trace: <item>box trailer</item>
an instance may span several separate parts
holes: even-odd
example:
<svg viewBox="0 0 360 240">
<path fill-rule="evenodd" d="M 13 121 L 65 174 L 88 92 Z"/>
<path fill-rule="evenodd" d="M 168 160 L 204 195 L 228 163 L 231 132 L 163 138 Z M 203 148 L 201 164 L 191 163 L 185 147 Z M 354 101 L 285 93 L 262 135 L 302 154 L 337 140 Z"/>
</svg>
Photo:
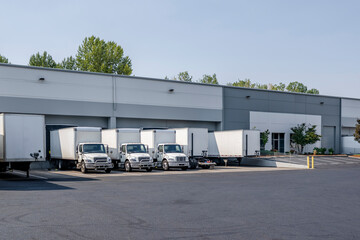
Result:
<svg viewBox="0 0 360 240">
<path fill-rule="evenodd" d="M 133 169 L 144 169 L 149 172 L 153 170 L 153 163 L 152 159 L 149 154 L 145 145 L 140 142 L 140 129 L 134 128 L 119 128 L 113 129 L 102 130 L 102 143 L 108 145 L 108 153 L 112 160 L 115 168 L 119 167 L 124 169 L 129 172 Z"/>
<path fill-rule="evenodd" d="M 190 168 L 195 168 L 200 165 L 202 168 L 208 168 L 216 164 L 206 158 L 208 153 L 208 128 L 175 128 L 176 134 L 176 143 L 180 144 L 183 148 L 185 153 L 189 159 Z"/>
<path fill-rule="evenodd" d="M 29 169 L 31 162 L 40 161 L 45 161 L 45 119 L 43 115 L 12 114 L 2 113 L 0 116 L 0 171 L 5 171 L 8 169 L 16 169 L 26 171 L 29 177 Z"/>
<path fill-rule="evenodd" d="M 176 130 L 141 130 L 141 143 L 148 145 L 150 155 L 153 159 L 154 165 L 156 167 L 162 167 L 165 171 L 171 168 L 180 168 L 183 170 L 188 170 L 189 164 L 188 157 L 183 153 L 183 149 L 180 145 L 176 143 Z"/>
<path fill-rule="evenodd" d="M 240 164 L 241 158 L 248 156 L 257 156 L 260 152 L 260 131 L 256 130 L 229 130 L 225 131 L 217 131 L 209 133 L 209 146 L 208 157 L 215 159 L 227 159 L 234 158 L 238 159 Z"/>
<path fill-rule="evenodd" d="M 60 169 L 65 169 L 74 165 L 84 173 L 88 170 L 104 170 L 108 173 L 110 173 L 113 166 L 111 159 L 107 154 L 106 148 L 101 142 L 101 128 L 93 127 L 73 127 L 50 131 L 50 143 L 51 159 L 58 161 Z"/>
</svg>

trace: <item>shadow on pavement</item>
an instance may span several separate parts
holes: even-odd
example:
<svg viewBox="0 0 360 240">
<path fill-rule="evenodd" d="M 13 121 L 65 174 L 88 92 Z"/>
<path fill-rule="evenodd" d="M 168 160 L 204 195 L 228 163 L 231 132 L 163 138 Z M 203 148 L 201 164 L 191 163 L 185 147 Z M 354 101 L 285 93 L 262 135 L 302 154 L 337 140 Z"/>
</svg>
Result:
<svg viewBox="0 0 360 240">
<path fill-rule="evenodd" d="M 68 190 L 75 189 L 70 187 L 64 186 L 50 182 L 65 182 L 70 181 L 74 182 L 81 181 L 97 181 L 97 179 L 84 178 L 76 177 L 57 177 L 45 179 L 41 179 L 34 177 L 26 178 L 25 176 L 21 176 L 14 174 L 10 172 L 0 173 L 0 191 L 33 191 L 56 190 Z"/>
</svg>

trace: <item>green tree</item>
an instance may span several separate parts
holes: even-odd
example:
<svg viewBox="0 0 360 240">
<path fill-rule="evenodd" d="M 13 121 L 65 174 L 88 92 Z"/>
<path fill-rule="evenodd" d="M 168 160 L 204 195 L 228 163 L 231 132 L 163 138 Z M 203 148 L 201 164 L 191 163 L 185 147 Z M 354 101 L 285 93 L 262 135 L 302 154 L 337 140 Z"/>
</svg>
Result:
<svg viewBox="0 0 360 240">
<path fill-rule="evenodd" d="M 360 119 L 357 119 L 357 124 L 355 126 L 354 140 L 360 143 Z"/>
<path fill-rule="evenodd" d="M 132 72 L 132 64 L 130 59 L 128 56 L 124 56 L 124 52 L 122 47 L 111 41 L 105 42 L 104 40 L 94 36 L 84 38 L 83 43 L 79 46 L 76 58 L 76 64 L 78 69 L 83 71 L 100 72 L 109 73 L 113 73 L 125 75 L 130 75 Z"/>
<path fill-rule="evenodd" d="M 259 83 L 255 84 L 255 88 L 260 89 L 268 89 L 268 85 L 266 84 L 257 84 Z"/>
<path fill-rule="evenodd" d="M 269 90 L 281 91 L 285 91 L 286 86 L 285 84 L 280 82 L 279 84 L 269 84 Z"/>
<path fill-rule="evenodd" d="M 190 74 L 186 71 L 182 72 L 181 71 L 178 75 L 177 80 L 182 81 L 188 82 L 192 82 L 192 79 L 193 77 L 189 75 Z"/>
<path fill-rule="evenodd" d="M 306 93 L 307 91 L 307 87 L 302 83 L 296 81 L 294 82 L 289 83 L 289 84 L 286 88 L 289 92 L 293 92 Z"/>
<path fill-rule="evenodd" d="M 41 55 L 38 51 L 38 53 L 34 54 L 30 57 L 29 64 L 31 66 L 37 66 L 51 68 L 56 68 L 57 66 L 56 62 L 53 59 L 51 55 L 49 55 L 45 50 Z"/>
<path fill-rule="evenodd" d="M 291 128 L 292 133 L 291 137 L 291 141 L 297 145 L 300 153 L 302 153 L 305 146 L 309 144 L 313 144 L 320 140 L 321 136 L 316 133 L 316 125 L 314 125 L 307 127 L 305 123 L 301 123 L 303 124 L 299 124 L 295 127 Z"/>
<path fill-rule="evenodd" d="M 239 87 L 250 88 L 255 88 L 256 86 L 255 84 L 250 81 L 252 80 L 245 78 L 247 79 L 242 80 L 238 79 L 238 81 L 231 83 L 230 83 L 227 85 Z"/>
<path fill-rule="evenodd" d="M 57 63 L 57 68 L 64 69 L 73 70 L 77 70 L 76 61 L 76 59 L 74 57 L 70 56 L 71 57 L 64 58 L 62 62 L 58 64 Z"/>
<path fill-rule="evenodd" d="M 263 149 L 265 149 L 265 145 L 266 145 L 269 139 L 269 136 L 270 132 L 268 128 L 266 131 L 260 133 L 261 147 Z"/>
<path fill-rule="evenodd" d="M 211 84 L 219 84 L 215 73 L 211 76 L 212 75 L 203 75 L 203 78 L 199 80 L 200 83 Z"/>
<path fill-rule="evenodd" d="M 0 55 L 0 63 L 9 63 L 8 59 L 4 56 Z"/>
<path fill-rule="evenodd" d="M 313 88 L 313 89 L 308 90 L 307 93 L 312 94 L 319 94 L 319 90 Z"/>
</svg>

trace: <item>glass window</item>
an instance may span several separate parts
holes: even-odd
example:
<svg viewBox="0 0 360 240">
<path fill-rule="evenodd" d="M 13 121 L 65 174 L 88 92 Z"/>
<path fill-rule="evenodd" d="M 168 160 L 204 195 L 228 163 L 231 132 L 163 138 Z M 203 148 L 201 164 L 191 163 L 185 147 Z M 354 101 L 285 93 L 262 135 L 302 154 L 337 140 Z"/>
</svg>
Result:
<svg viewBox="0 0 360 240">
<path fill-rule="evenodd" d="M 127 152 L 130 153 L 146 153 L 146 149 L 144 145 L 142 144 L 131 144 L 127 145 Z"/>
<path fill-rule="evenodd" d="M 181 145 L 164 145 L 164 151 L 167 153 L 181 153 L 182 151 L 181 147 L 179 146 Z"/>
<path fill-rule="evenodd" d="M 163 145 L 159 145 L 158 150 L 159 152 L 163 152 Z"/>
<path fill-rule="evenodd" d="M 83 153 L 106 153 L 105 148 L 103 144 L 85 144 L 81 147 L 83 148 Z"/>
</svg>

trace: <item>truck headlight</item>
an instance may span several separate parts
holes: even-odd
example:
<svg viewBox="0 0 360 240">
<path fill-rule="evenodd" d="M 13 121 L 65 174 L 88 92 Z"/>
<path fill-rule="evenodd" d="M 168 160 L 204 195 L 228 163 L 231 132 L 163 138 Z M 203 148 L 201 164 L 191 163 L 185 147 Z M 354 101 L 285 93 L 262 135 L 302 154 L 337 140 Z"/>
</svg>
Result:
<svg viewBox="0 0 360 240">
<path fill-rule="evenodd" d="M 111 163 L 111 158 L 108 157 L 107 160 L 108 163 Z"/>
<path fill-rule="evenodd" d="M 136 162 L 138 160 L 136 158 L 133 158 L 129 160 L 132 161 Z"/>
<path fill-rule="evenodd" d="M 87 163 L 92 163 L 93 161 L 94 160 L 88 159 L 83 160 Z"/>
<path fill-rule="evenodd" d="M 169 161 L 175 161 L 175 159 L 173 158 L 168 158 Z"/>
</svg>

